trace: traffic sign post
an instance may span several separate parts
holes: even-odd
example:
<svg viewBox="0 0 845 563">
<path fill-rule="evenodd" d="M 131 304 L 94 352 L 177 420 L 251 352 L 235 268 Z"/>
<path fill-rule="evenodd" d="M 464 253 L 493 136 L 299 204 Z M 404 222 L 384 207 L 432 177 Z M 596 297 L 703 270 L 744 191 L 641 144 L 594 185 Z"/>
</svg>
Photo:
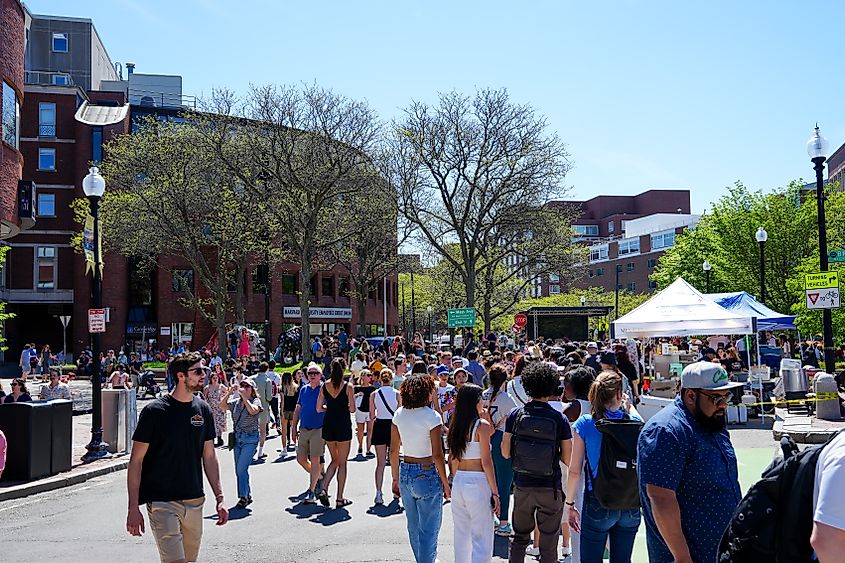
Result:
<svg viewBox="0 0 845 563">
<path fill-rule="evenodd" d="M 98 309 L 88 309 L 88 319 L 89 333 L 106 333 L 106 316 L 105 309 L 100 308 Z"/>
<path fill-rule="evenodd" d="M 829 262 L 845 262 L 845 250 L 835 250 L 828 253 L 828 258 Z"/>
<path fill-rule="evenodd" d="M 805 304 L 808 309 L 838 309 L 840 306 L 840 297 L 838 272 L 819 272 L 805 275 Z"/>
<path fill-rule="evenodd" d="M 524 326 L 520 326 L 516 324 L 512 325 L 511 330 L 515 333 L 523 332 Z"/>
<path fill-rule="evenodd" d="M 447 324 L 448 328 L 469 327 L 474 327 L 476 320 L 476 312 L 474 308 L 463 308 L 459 309 L 451 309 L 447 310 Z"/>
</svg>

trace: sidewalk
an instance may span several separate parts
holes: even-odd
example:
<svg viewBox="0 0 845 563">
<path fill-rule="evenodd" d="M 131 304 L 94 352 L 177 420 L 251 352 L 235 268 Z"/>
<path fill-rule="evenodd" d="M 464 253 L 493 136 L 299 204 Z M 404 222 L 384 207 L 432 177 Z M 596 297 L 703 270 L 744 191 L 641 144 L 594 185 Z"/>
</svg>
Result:
<svg viewBox="0 0 845 563">
<path fill-rule="evenodd" d="M 835 421 L 830 421 L 818 419 L 816 417 L 790 413 L 785 409 L 777 408 L 775 423 L 772 430 L 774 439 L 778 440 L 785 435 L 791 436 L 796 443 L 813 444 L 818 444 L 826 442 L 830 435 L 845 428 L 845 420 Z"/>
</svg>

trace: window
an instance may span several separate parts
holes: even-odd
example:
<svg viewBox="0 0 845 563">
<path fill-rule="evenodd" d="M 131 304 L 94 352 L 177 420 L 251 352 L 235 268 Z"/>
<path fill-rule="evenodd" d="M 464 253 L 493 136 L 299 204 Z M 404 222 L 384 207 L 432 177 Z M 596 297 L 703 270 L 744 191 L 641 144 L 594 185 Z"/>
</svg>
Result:
<svg viewBox="0 0 845 563">
<path fill-rule="evenodd" d="M 573 227 L 576 235 L 585 236 L 598 236 L 599 232 L 598 225 L 574 225 Z"/>
<path fill-rule="evenodd" d="M 634 254 L 639 253 L 640 249 L 639 238 L 632 238 L 630 239 L 625 239 L 621 240 L 618 244 L 618 256 L 622 256 L 630 254 Z"/>
<path fill-rule="evenodd" d="M 39 136 L 46 137 L 56 137 L 56 107 L 55 103 L 43 102 L 39 102 Z"/>
<path fill-rule="evenodd" d="M 315 296 L 317 295 L 317 275 L 315 274 L 311 276 L 310 283 L 310 295 Z"/>
<path fill-rule="evenodd" d="M 334 276 L 321 276 L 321 296 L 334 298 Z"/>
<path fill-rule="evenodd" d="M 70 79 L 69 75 L 62 73 L 56 73 L 52 75 L 52 81 L 53 85 L 58 85 L 65 86 L 70 85 Z"/>
<path fill-rule="evenodd" d="M 628 262 L 626 265 L 626 270 L 627 272 L 631 272 L 635 271 L 635 263 L 633 262 Z"/>
<path fill-rule="evenodd" d="M 549 282 L 553 284 L 559 283 L 560 279 L 560 276 L 556 274 L 550 274 L 549 277 Z"/>
<path fill-rule="evenodd" d="M 561 290 L 560 285 L 550 285 L 550 294 L 555 295 L 560 294 Z"/>
<path fill-rule="evenodd" d="M 55 194 L 51 193 L 45 193 L 37 192 L 37 215 L 40 217 L 56 217 L 55 208 Z"/>
<path fill-rule="evenodd" d="M 295 274 L 282 274 L 282 293 L 286 295 L 293 295 L 297 293 L 297 288 L 298 276 Z"/>
<path fill-rule="evenodd" d="M 657 289 L 657 282 L 652 280 L 649 280 L 648 283 L 648 289 L 653 290 L 653 289 Z"/>
<path fill-rule="evenodd" d="M 55 149 L 51 148 L 39 148 L 39 152 L 38 169 L 44 171 L 56 171 L 56 162 Z"/>
<path fill-rule="evenodd" d="M 611 221 L 609 222 L 608 223 L 608 233 L 610 234 L 614 233 L 614 223 L 615 222 Z"/>
<path fill-rule="evenodd" d="M 654 250 L 671 247 L 675 245 L 675 231 L 673 230 L 652 234 L 651 237 L 651 249 Z"/>
<path fill-rule="evenodd" d="M 605 272 L 604 268 L 597 268 L 596 271 L 596 276 L 603 276 Z"/>
<path fill-rule="evenodd" d="M 650 269 L 651 269 L 655 268 L 657 263 L 657 259 L 649 259 L 647 263 L 647 267 Z"/>
<path fill-rule="evenodd" d="M 100 125 L 96 127 L 92 127 L 92 153 L 91 160 L 96 163 L 100 162 L 102 159 L 103 133 L 103 129 Z"/>
<path fill-rule="evenodd" d="M 635 292 L 636 290 L 636 283 L 634 282 L 629 282 L 626 287 L 626 290 L 630 292 Z"/>
<path fill-rule="evenodd" d="M 588 277 L 592 278 L 593 276 L 594 278 L 594 271 L 591 269 L 589 269 L 588 272 Z"/>
<path fill-rule="evenodd" d="M 339 277 L 339 295 L 342 297 L 350 297 L 350 285 L 348 277 Z"/>
<path fill-rule="evenodd" d="M 56 247 L 48 246 L 38 246 L 36 249 L 37 262 L 36 260 L 36 289 L 41 290 L 50 290 L 55 289 L 56 283 Z"/>
<path fill-rule="evenodd" d="M 596 246 L 590 247 L 590 261 L 608 260 L 608 245 L 600 245 Z"/>
<path fill-rule="evenodd" d="M 20 109 L 16 91 L 9 84 L 4 81 L 2 85 L 2 141 L 16 149 L 19 149 Z"/>
<path fill-rule="evenodd" d="M 181 270 L 174 270 L 172 273 L 172 291 L 177 292 L 192 291 L 194 288 L 194 273 L 192 269 L 183 269 Z"/>
<path fill-rule="evenodd" d="M 617 284 L 616 289 L 623 292 L 624 288 L 623 284 Z"/>
<path fill-rule="evenodd" d="M 68 33 L 52 33 L 52 52 L 60 52 L 64 53 L 68 52 Z"/>
<path fill-rule="evenodd" d="M 253 293 L 260 294 L 265 294 L 268 288 L 269 274 L 269 267 L 265 264 L 258 264 L 253 271 L 253 277 L 252 281 L 253 287 Z"/>
</svg>

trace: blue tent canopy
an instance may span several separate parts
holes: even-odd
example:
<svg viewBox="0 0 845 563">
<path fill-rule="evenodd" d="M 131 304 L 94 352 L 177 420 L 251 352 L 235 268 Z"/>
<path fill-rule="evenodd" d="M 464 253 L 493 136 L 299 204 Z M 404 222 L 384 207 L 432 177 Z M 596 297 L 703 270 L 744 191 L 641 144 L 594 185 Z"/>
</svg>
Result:
<svg viewBox="0 0 845 563">
<path fill-rule="evenodd" d="M 774 311 L 758 301 L 751 295 L 746 292 L 732 292 L 730 293 L 721 293 L 705 294 L 706 297 L 727 309 L 745 316 L 757 318 L 758 330 L 775 330 L 796 329 L 794 322 L 796 317 L 784 315 Z"/>
</svg>

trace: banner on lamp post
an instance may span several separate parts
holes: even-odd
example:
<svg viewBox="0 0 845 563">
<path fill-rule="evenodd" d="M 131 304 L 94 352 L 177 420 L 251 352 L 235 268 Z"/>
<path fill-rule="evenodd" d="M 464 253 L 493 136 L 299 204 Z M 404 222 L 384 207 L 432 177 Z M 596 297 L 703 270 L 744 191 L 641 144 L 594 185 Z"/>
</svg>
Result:
<svg viewBox="0 0 845 563">
<path fill-rule="evenodd" d="M 92 215 L 88 214 L 86 216 L 83 232 L 83 245 L 86 263 L 85 275 L 92 271 L 95 263 L 94 252 L 95 245 L 94 234 L 94 219 Z M 98 253 L 100 257 L 99 267 L 101 276 L 103 268 L 101 241 L 101 237 L 98 236 L 98 240 L 96 241 Z"/>
</svg>

